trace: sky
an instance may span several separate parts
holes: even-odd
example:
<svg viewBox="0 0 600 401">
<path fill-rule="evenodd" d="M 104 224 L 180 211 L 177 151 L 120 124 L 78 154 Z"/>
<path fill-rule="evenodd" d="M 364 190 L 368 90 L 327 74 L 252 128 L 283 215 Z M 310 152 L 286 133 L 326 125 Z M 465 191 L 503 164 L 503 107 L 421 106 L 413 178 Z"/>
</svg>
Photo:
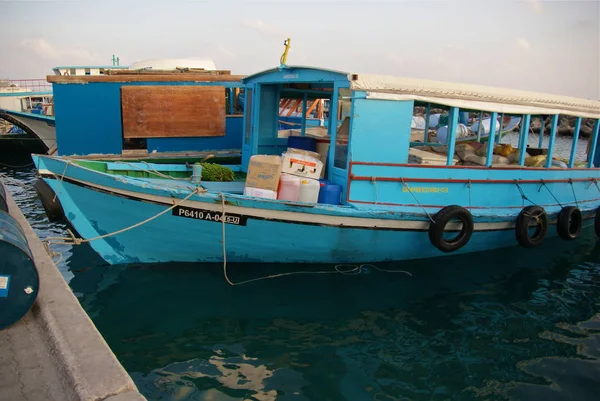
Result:
<svg viewBox="0 0 600 401">
<path fill-rule="evenodd" d="M 287 64 L 314 66 L 355 73 L 372 73 L 504 87 L 600 100 L 600 0 L 489 0 L 387 1 L 379 0 L 227 1 L 83 0 L 61 1 L 0 0 L 0 78 L 16 79 L 41 78 L 52 73 L 51 68 L 58 65 L 110 65 L 113 54 L 119 57 L 122 66 L 144 59 L 193 57 L 212 58 L 219 69 L 229 70 L 234 74 L 250 74 L 278 66 L 285 38 L 292 38 Z"/>
</svg>

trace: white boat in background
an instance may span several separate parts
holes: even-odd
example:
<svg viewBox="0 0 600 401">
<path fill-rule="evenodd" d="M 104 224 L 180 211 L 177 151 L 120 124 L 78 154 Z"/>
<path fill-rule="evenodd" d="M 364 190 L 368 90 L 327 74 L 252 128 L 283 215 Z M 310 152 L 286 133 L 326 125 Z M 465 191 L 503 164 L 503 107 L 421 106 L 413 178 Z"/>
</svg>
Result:
<svg viewBox="0 0 600 401">
<path fill-rule="evenodd" d="M 204 58 L 163 58 L 161 59 L 151 59 L 138 61 L 131 64 L 127 69 L 134 70 L 149 70 L 172 71 L 182 69 L 200 69 L 213 71 L 217 69 L 216 65 L 212 59 Z"/>
</svg>

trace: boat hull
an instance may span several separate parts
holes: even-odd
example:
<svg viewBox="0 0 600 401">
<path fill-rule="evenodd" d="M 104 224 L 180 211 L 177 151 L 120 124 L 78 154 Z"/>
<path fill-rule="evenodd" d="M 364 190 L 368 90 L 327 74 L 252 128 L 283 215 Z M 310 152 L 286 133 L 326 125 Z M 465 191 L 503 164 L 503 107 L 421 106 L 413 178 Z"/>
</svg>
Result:
<svg viewBox="0 0 600 401">
<path fill-rule="evenodd" d="M 432 214 L 425 214 L 422 206 L 401 205 L 397 206 L 351 204 L 346 206 L 315 205 L 283 202 L 242 196 L 239 189 L 231 191 L 224 183 L 211 183 L 207 192 L 192 192 L 196 188 L 187 180 L 137 178 L 99 172 L 58 157 L 33 155 L 40 174 L 57 195 L 67 219 L 81 237 L 89 241 L 93 249 L 109 263 L 202 262 L 221 262 L 226 257 L 229 262 L 292 263 L 350 263 L 396 261 L 444 256 L 449 254 L 437 249 L 429 240 L 430 215 L 436 213 L 432 206 L 427 206 Z M 516 246 L 515 224 L 521 208 L 508 207 L 497 209 L 474 207 L 472 211 L 474 220 L 474 230 L 468 243 L 453 254 L 474 252 Z M 560 198 L 572 197 L 576 192 L 586 225 L 592 224 L 598 202 L 595 197 L 596 187 L 587 182 L 577 183 L 557 193 Z M 522 184 L 526 193 L 543 205 L 552 196 L 549 189 L 544 193 L 535 182 Z M 556 236 L 556 219 L 561 206 L 548 205 L 549 227 L 547 237 Z M 511 195 L 505 190 L 499 192 L 488 188 L 494 199 L 508 205 L 510 199 L 503 199 L 501 195 Z M 378 194 L 385 196 L 386 184 L 382 182 Z M 455 195 L 467 197 L 469 188 Z M 220 219 L 224 211 L 227 217 L 225 226 Z M 509 185 L 508 183 L 490 184 L 486 181 L 485 185 Z M 403 172 L 410 177 L 409 167 Z M 461 183 L 451 185 L 466 187 Z M 472 175 L 481 170 L 472 170 Z"/>
<path fill-rule="evenodd" d="M 26 133 L 22 134 L 3 135 L 1 145 L 0 152 L 7 154 L 15 152 L 31 154 L 34 153 L 45 153 L 56 147 L 56 131 L 53 118 L 45 116 L 36 115 L 28 113 L 16 112 L 5 110 L 0 113 L 0 118 L 5 120 L 23 129 Z"/>
<path fill-rule="evenodd" d="M 176 209 L 142 225 L 119 234 L 90 242 L 91 247 L 110 264 L 170 262 L 222 262 L 225 253 L 229 262 L 294 263 L 349 263 L 395 261 L 425 258 L 449 255 L 438 250 L 429 241 L 426 223 L 417 229 L 404 229 L 356 228 L 302 221 L 293 222 L 257 217 L 251 208 L 225 206 L 227 214 L 246 217 L 245 225 L 225 224 L 225 234 L 219 218 L 219 205 L 200 202 L 186 202 L 187 208 L 183 211 Z M 147 199 L 143 201 L 132 194 L 116 194 L 82 185 L 55 179 L 45 179 L 57 194 L 70 223 L 83 238 L 92 238 L 133 226 L 167 209 L 171 205 Z M 508 222 L 503 228 L 486 230 L 482 226 L 475 232 L 467 245 L 455 253 L 475 252 L 516 245 L 514 230 Z M 213 211 L 210 218 L 201 218 L 193 211 Z M 551 225 L 549 235 L 554 235 L 556 229 Z"/>
</svg>

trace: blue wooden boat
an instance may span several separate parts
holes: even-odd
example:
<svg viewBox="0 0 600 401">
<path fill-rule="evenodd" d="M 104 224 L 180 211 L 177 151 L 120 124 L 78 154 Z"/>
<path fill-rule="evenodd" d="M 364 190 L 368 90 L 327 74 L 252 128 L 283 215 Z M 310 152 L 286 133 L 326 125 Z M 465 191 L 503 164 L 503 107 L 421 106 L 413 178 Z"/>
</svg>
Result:
<svg viewBox="0 0 600 401">
<path fill-rule="evenodd" d="M 280 99 L 288 98 L 302 99 L 304 111 L 312 99 L 329 99 L 328 148 L 325 179 L 342 187 L 341 204 L 312 204 L 243 196 L 244 180 L 226 183 L 214 182 L 191 183 L 189 166 L 161 165 L 161 175 L 152 175 L 157 166 L 133 162 L 125 165 L 45 155 L 33 155 L 39 174 L 55 191 L 76 234 L 70 242 L 86 241 L 109 263 L 186 261 L 191 262 L 259 262 L 336 263 L 393 261 L 481 251 L 510 246 L 536 247 L 555 234 L 566 240 L 576 239 L 585 225 L 594 225 L 600 236 L 600 152 L 598 148 L 600 102 L 560 96 L 450 83 L 347 73 L 323 69 L 285 65 L 244 78 L 245 95 L 244 135 L 240 173 L 247 171 L 251 155 L 279 155 L 286 150 L 287 139 L 278 137 Z M 491 113 L 490 139 L 483 145 L 485 163 L 478 167 L 459 157 L 472 150 L 456 143 L 456 129 L 460 111 Z M 417 107 L 443 107 L 449 110 L 448 146 L 440 153 L 442 146 L 410 141 L 413 110 Z M 495 152 L 495 123 L 499 112 L 521 118 L 518 149 L 508 164 Z M 550 116 L 553 124 L 545 154 L 533 156 L 525 153 L 531 117 Z M 560 114 L 578 117 L 570 157 L 564 165 L 554 158 L 557 125 Z M 576 160 L 576 151 L 582 118 L 596 121 L 587 161 Z M 167 170 L 180 171 L 182 180 L 162 176 Z M 149 176 L 134 176 L 123 170 L 146 172 Z M 307 132 L 306 116 L 304 112 L 300 132 Z"/>
</svg>

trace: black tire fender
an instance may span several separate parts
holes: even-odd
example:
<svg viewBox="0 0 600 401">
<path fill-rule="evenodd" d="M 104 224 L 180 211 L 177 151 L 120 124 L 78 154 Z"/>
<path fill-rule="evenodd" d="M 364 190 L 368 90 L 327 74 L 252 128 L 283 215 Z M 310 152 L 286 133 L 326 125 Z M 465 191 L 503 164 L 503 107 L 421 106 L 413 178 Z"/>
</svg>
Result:
<svg viewBox="0 0 600 401">
<path fill-rule="evenodd" d="M 65 218 L 64 211 L 61 204 L 55 196 L 54 192 L 51 188 L 44 180 L 40 178 L 34 183 L 34 187 L 36 191 L 44 209 L 48 218 L 52 222 L 59 221 L 63 221 Z"/>
<path fill-rule="evenodd" d="M 472 215 L 466 208 L 456 205 L 451 205 L 443 208 L 433 216 L 433 221 L 429 227 L 429 238 L 431 243 L 439 250 L 446 253 L 453 252 L 461 248 L 468 243 L 474 230 L 474 224 Z M 462 224 L 462 228 L 457 236 L 450 240 L 446 240 L 443 235 L 447 224 L 454 219 L 458 219 Z"/>
<path fill-rule="evenodd" d="M 582 214 L 579 208 L 575 206 L 567 206 L 562 208 L 562 209 L 559 213 L 557 221 L 557 231 L 559 236 L 564 240 L 573 240 L 578 237 L 580 233 L 582 228 L 583 222 Z"/>
<path fill-rule="evenodd" d="M 548 217 L 543 207 L 535 205 L 531 205 L 522 209 L 517 218 L 515 229 L 515 234 L 517 242 L 523 247 L 528 248 L 532 248 L 541 244 L 544 240 L 548 230 Z M 530 226 L 532 222 L 537 222 L 536 230 L 531 236 L 529 232 Z"/>
</svg>

